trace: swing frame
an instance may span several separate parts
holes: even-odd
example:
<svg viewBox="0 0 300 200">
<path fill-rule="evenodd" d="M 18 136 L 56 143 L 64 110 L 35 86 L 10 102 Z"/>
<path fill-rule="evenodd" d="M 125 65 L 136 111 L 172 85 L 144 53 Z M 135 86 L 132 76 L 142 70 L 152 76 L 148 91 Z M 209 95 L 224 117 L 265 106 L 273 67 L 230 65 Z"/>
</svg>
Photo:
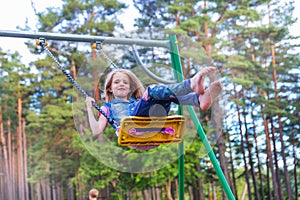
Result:
<svg viewBox="0 0 300 200">
<path fill-rule="evenodd" d="M 33 39 L 45 38 L 55 40 L 59 40 L 81 42 L 86 42 L 99 41 L 103 43 L 118 44 L 133 45 L 137 45 L 151 47 L 155 46 L 158 47 L 164 47 L 170 49 L 171 58 L 172 62 L 172 67 L 176 78 L 178 82 L 183 80 L 182 66 L 181 65 L 178 47 L 177 44 L 178 43 L 175 35 L 171 35 L 168 40 L 163 41 L 155 40 L 145 40 L 141 39 L 121 38 L 105 37 L 97 36 L 91 36 L 72 34 L 61 34 L 55 33 L 37 32 L 33 33 L 24 31 L 14 31 L 0 30 L 0 37 L 30 38 Z M 211 147 L 200 123 L 194 110 L 191 106 L 187 106 L 187 109 L 197 130 L 199 136 L 204 145 L 206 151 L 212 163 L 217 175 L 226 194 L 229 200 L 236 200 L 229 186 L 221 168 Z M 178 144 L 178 156 L 179 154 L 178 165 L 179 165 L 178 170 L 179 187 L 178 194 L 179 200 L 184 200 L 184 140 Z M 77 89 L 81 89 L 79 86 L 77 87 L 76 82 L 72 82 L 73 80 L 66 74 L 64 68 L 61 69 L 64 73 L 69 79 L 77 88 Z M 178 114 L 181 115 L 183 111 L 183 107 L 179 106 Z M 94 106 L 98 111 L 98 108 L 95 104 Z M 81 93 L 86 94 L 82 90 Z"/>
</svg>

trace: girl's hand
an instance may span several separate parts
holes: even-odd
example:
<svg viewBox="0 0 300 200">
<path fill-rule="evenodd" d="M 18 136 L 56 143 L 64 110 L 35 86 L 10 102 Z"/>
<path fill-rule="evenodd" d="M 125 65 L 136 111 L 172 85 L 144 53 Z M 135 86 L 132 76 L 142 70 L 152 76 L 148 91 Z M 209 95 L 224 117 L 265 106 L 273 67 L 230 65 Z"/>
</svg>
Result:
<svg viewBox="0 0 300 200">
<path fill-rule="evenodd" d="M 85 101 L 87 107 L 89 108 L 93 107 L 93 103 L 95 102 L 95 99 L 91 97 L 87 97 Z"/>
</svg>

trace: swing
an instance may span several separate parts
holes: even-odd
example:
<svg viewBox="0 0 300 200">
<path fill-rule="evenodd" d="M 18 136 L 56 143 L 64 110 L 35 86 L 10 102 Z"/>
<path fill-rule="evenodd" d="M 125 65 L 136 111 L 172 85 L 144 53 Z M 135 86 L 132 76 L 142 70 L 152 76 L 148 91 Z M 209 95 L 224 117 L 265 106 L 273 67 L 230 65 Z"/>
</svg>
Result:
<svg viewBox="0 0 300 200">
<path fill-rule="evenodd" d="M 185 127 L 186 122 L 184 117 L 180 115 L 171 115 L 173 116 L 159 117 L 153 116 L 149 117 L 131 116 L 123 118 L 121 121 L 118 139 L 118 143 L 122 146 L 133 146 L 131 145 L 140 146 L 157 145 L 161 144 L 174 143 L 180 143 L 183 139 Z"/>
<path fill-rule="evenodd" d="M 156 145 L 172 143 L 179 143 L 182 141 L 184 134 L 186 122 L 184 116 L 177 115 L 162 117 L 153 116 L 147 117 L 133 116 L 129 116 L 125 117 L 121 120 L 120 127 L 116 127 L 116 122 L 108 117 L 104 111 L 94 102 L 93 105 L 103 116 L 107 118 L 109 123 L 116 129 L 119 129 L 118 142 L 119 146 L 141 146 Z M 59 69 L 66 75 L 69 80 L 78 90 L 86 99 L 89 95 L 82 89 L 72 77 L 61 65 L 58 61 L 53 55 L 47 47 L 47 44 L 44 39 L 41 38 L 36 44 L 42 46 L 47 53 L 54 61 L 58 66 Z M 97 48 L 104 57 L 114 68 L 118 68 L 113 62 L 112 60 L 108 58 L 103 51 L 100 43 L 96 43 L 96 45 L 92 45 L 92 48 Z"/>
</svg>

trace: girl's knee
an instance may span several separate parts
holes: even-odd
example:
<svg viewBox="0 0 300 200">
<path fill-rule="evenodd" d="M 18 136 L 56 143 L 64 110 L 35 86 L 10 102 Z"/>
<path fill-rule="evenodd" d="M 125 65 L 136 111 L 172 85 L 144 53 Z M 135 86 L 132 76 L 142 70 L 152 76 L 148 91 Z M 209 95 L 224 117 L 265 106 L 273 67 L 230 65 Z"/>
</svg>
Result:
<svg viewBox="0 0 300 200">
<path fill-rule="evenodd" d="M 163 100 L 169 100 L 175 97 L 174 93 L 167 87 L 163 85 L 151 85 L 147 88 L 148 94 L 148 99 Z"/>
<path fill-rule="evenodd" d="M 142 97 L 142 99 L 147 101 L 148 100 L 152 97 L 152 95 L 153 91 L 152 93 L 153 88 L 154 88 L 158 85 L 152 84 L 154 85 L 149 85 L 146 89 Z"/>
</svg>

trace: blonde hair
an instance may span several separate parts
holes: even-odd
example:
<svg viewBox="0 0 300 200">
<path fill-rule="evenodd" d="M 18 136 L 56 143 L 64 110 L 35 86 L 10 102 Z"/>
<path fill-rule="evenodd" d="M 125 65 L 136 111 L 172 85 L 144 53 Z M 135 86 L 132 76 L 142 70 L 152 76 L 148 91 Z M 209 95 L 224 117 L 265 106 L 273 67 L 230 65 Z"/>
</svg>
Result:
<svg viewBox="0 0 300 200">
<path fill-rule="evenodd" d="M 94 200 L 98 198 L 99 192 L 97 189 L 91 189 L 89 192 L 89 198 L 90 200 Z"/>
<path fill-rule="evenodd" d="M 111 102 L 115 98 L 111 91 L 109 90 L 112 84 L 113 76 L 118 72 L 122 73 L 128 76 L 128 77 L 130 81 L 130 88 L 131 92 L 128 97 L 128 98 L 133 97 L 131 98 L 136 98 L 138 99 L 142 97 L 144 90 L 143 84 L 141 82 L 136 76 L 134 73 L 129 70 L 123 69 L 116 69 L 118 70 L 114 70 L 108 74 L 106 79 L 104 87 L 105 91 L 105 98 L 106 102 Z"/>
</svg>

